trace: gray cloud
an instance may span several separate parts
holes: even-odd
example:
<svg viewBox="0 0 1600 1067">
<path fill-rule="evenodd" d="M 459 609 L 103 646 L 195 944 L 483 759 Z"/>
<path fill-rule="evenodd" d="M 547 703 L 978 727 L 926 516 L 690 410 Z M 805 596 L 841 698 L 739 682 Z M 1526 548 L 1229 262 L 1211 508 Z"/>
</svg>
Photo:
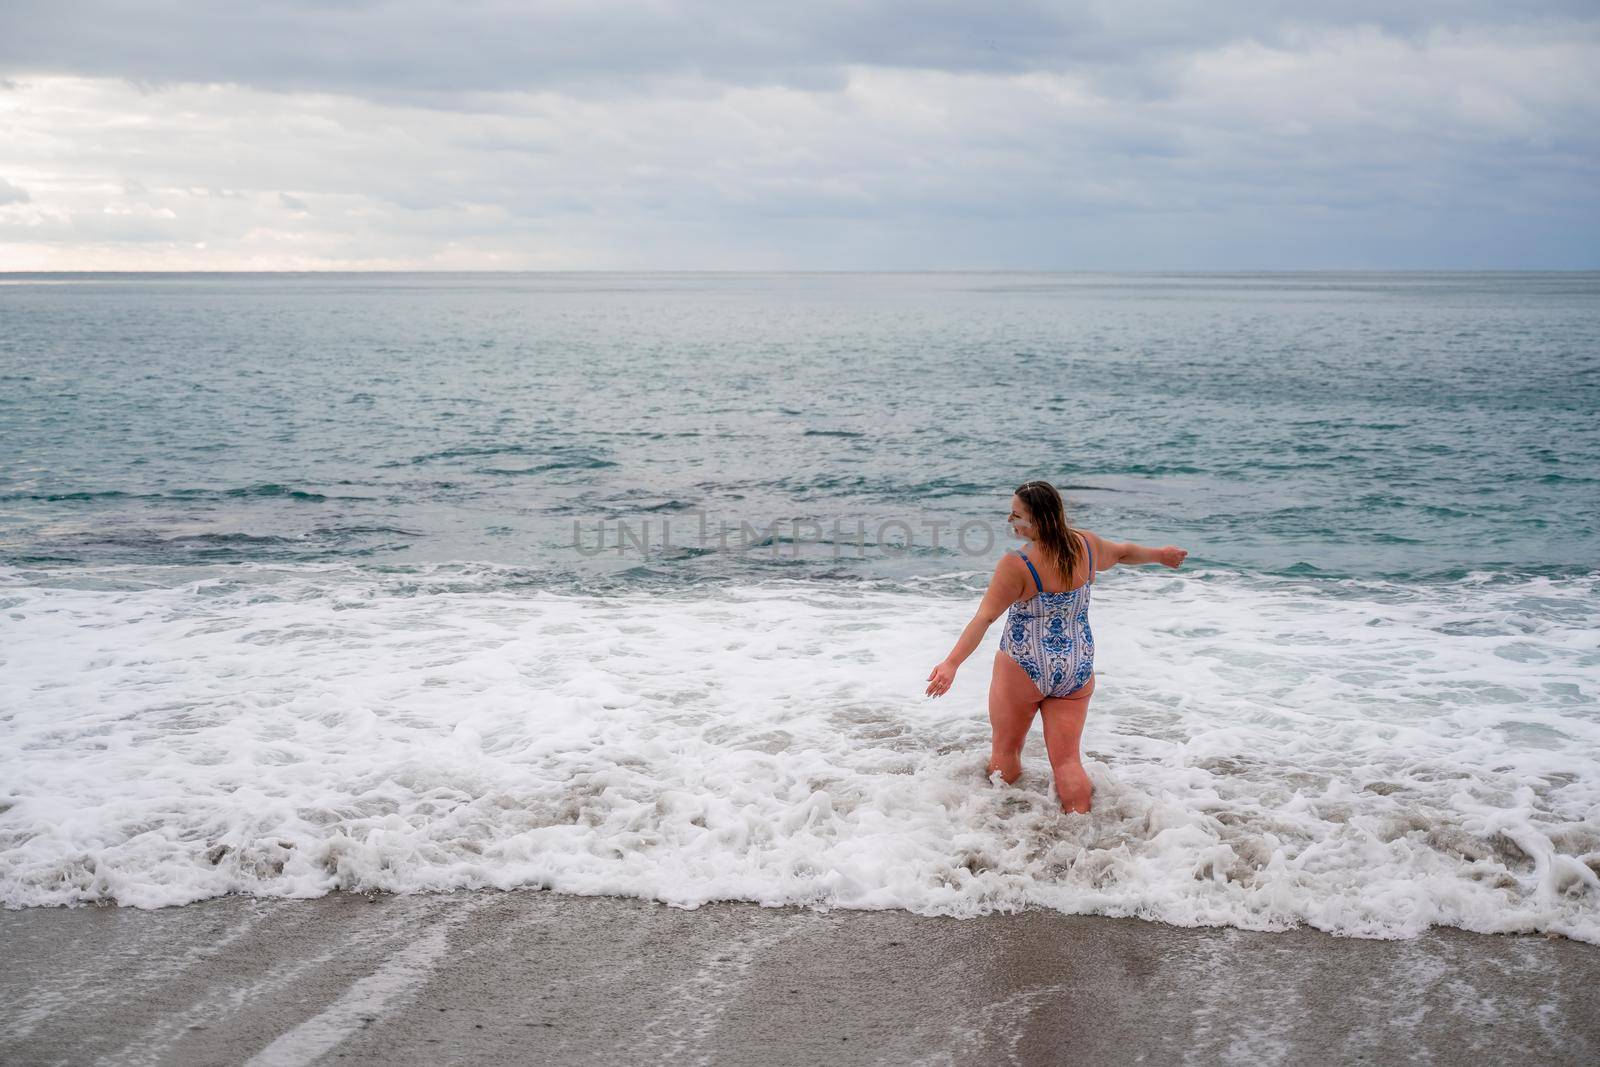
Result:
<svg viewBox="0 0 1600 1067">
<path fill-rule="evenodd" d="M 139 267 L 1004 268 L 1600 267 L 1600 18 L 1582 4 L 1220 5 L 1197 18 L 1192 4 L 893 4 L 878 7 L 572 3 L 566 12 L 480 3 L 441 13 L 414 3 L 152 7 L 12 1 L 0 9 L 0 72 L 8 76 L 0 170 L 32 195 L 0 204 L 0 265 Z"/>
<path fill-rule="evenodd" d="M 853 65 L 995 75 L 1070 70 L 1094 79 L 1101 93 L 1125 98 L 1160 99 L 1175 91 L 1171 59 L 1242 39 L 1293 49 L 1309 31 L 1370 26 L 1399 39 L 1417 41 L 1436 30 L 1467 26 L 1521 26 L 1552 21 L 1583 21 L 1593 33 L 1593 1 L 1447 0 L 1398 4 L 1385 0 L 1354 0 L 1337 4 L 1251 0 L 1204 6 L 1179 1 L 1049 3 L 1003 0 L 977 6 L 965 0 L 896 0 L 868 5 L 842 0 L 798 4 L 768 0 L 680 0 L 670 3 L 605 0 L 529 5 L 508 0 L 442 5 L 426 0 L 220 5 L 200 2 L 134 6 L 112 0 L 64 4 L 56 0 L 9 0 L 0 10 L 0 69 L 15 74 L 74 74 L 123 77 L 157 87 L 174 81 L 229 82 L 276 90 L 331 90 L 396 100 L 408 95 L 549 89 L 592 98 L 658 90 L 662 80 L 701 79 L 719 85 L 777 85 L 808 91 L 838 90 Z"/>
<path fill-rule="evenodd" d="M 29 193 L 24 189 L 12 184 L 0 177 L 0 206 L 17 203 L 28 203 L 31 198 Z"/>
</svg>

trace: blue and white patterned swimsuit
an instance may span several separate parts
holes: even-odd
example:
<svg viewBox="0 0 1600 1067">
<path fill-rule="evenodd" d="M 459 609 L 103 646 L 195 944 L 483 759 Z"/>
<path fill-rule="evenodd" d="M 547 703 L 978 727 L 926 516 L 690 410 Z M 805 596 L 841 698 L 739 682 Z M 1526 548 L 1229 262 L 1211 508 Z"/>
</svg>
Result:
<svg viewBox="0 0 1600 1067">
<path fill-rule="evenodd" d="M 1034 596 L 1012 604 L 998 646 L 1016 661 L 1035 683 L 1043 698 L 1067 696 L 1086 684 L 1093 670 L 1094 648 L 1088 617 L 1090 590 L 1095 572 L 1092 545 L 1084 538 L 1089 560 L 1089 578 L 1077 588 L 1054 593 L 1045 592 L 1036 569 L 1025 553 L 1019 552 L 1033 576 L 1037 591 Z"/>
</svg>

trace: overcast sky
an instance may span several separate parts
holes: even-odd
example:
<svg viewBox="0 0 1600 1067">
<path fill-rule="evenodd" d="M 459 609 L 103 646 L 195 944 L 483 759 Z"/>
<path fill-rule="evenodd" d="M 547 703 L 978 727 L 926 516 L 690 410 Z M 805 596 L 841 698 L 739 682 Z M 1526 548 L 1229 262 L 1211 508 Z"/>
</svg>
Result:
<svg viewBox="0 0 1600 1067">
<path fill-rule="evenodd" d="M 1218 3 L 641 2 L 449 3 L 275 0 L 262 4 L 0 0 L 0 269 L 826 269 L 1600 269 L 1600 4 L 1491 2 Z"/>
</svg>

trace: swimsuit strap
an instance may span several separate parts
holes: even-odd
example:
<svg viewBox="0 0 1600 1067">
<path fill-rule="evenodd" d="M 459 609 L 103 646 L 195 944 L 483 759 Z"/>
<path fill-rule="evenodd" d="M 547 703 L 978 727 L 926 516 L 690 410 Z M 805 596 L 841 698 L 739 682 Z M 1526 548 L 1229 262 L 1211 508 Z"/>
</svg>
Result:
<svg viewBox="0 0 1600 1067">
<path fill-rule="evenodd" d="M 1032 575 L 1039 593 L 1043 593 L 1042 583 L 1036 570 L 1033 564 L 1024 553 L 1019 550 L 1019 554 L 1023 560 L 1027 563 L 1028 568 Z"/>
</svg>

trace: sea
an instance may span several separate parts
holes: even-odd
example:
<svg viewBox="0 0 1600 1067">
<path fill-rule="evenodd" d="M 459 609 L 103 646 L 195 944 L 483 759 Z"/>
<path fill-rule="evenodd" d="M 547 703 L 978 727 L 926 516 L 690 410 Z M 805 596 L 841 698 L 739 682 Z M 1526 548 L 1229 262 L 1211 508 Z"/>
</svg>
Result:
<svg viewBox="0 0 1600 1067">
<path fill-rule="evenodd" d="M 604 273 L 0 274 L 0 900 L 9 908 L 97 904 L 162 909 L 228 894 L 282 897 L 499 888 L 644 898 L 687 909 L 721 900 L 964 917 L 1040 908 L 1196 924 L 1403 939 L 1433 926 L 1600 938 L 1600 273 Z M 999 557 L 1019 544 L 1005 526 L 1012 489 L 1033 478 L 1061 488 L 1072 524 L 1113 540 L 1187 549 L 1183 567 L 1121 566 L 1099 573 L 1091 613 L 1098 676 L 1082 743 L 1094 810 L 1062 812 L 1037 723 L 1016 785 L 988 779 L 987 692 L 1000 623 L 936 700 L 926 682 L 974 614 Z"/>
</svg>

